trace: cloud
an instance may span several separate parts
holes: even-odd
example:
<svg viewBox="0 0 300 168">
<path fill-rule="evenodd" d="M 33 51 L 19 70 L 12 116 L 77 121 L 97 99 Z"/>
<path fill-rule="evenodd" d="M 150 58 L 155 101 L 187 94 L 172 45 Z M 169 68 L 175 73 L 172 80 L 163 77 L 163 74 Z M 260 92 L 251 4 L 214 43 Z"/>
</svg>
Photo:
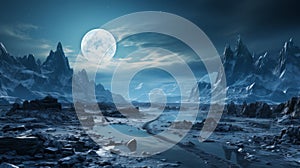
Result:
<svg viewBox="0 0 300 168">
<path fill-rule="evenodd" d="M 38 47 L 38 48 L 45 49 L 50 49 L 51 47 L 52 46 L 46 43 L 42 43 L 44 44 L 40 44 Z"/>
<path fill-rule="evenodd" d="M 9 36 L 22 40 L 30 40 L 33 38 L 30 35 L 31 32 L 38 29 L 39 27 L 35 25 L 31 24 L 21 23 L 13 25 L 9 24 L 0 26 L 0 33 L 5 35 Z"/>
<path fill-rule="evenodd" d="M 65 46 L 64 47 L 64 51 L 66 55 L 74 54 L 75 52 L 74 48 L 73 50 L 71 46 L 67 45 Z"/>
<path fill-rule="evenodd" d="M 12 55 L 17 56 L 21 56 L 31 53 L 29 54 L 33 54 L 38 58 L 42 60 L 42 61 L 48 56 L 51 49 L 55 49 L 57 44 L 56 42 L 53 42 L 47 39 L 43 39 L 42 37 L 37 38 L 36 39 L 34 35 L 39 31 L 40 27 L 36 25 L 28 23 L 17 23 L 15 24 L 4 24 L 0 25 L 0 37 L 1 35 L 3 41 L 3 39 L 7 39 L 9 40 L 4 40 L 5 44 L 9 47 L 10 46 L 12 46 L 17 49 L 15 49 L 11 51 L 9 51 Z M 66 45 L 63 47 L 66 55 L 69 56 L 75 54 L 75 50 L 70 45 Z M 16 43 L 16 41 L 24 41 L 20 43 Z"/>
</svg>

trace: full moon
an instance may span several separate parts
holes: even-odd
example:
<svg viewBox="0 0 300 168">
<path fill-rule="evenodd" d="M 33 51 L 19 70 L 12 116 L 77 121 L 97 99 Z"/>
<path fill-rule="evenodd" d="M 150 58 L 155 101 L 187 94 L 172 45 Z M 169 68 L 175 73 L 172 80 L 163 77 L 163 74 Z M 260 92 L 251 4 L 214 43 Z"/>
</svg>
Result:
<svg viewBox="0 0 300 168">
<path fill-rule="evenodd" d="M 114 55 L 116 51 L 116 41 L 114 37 L 111 33 L 106 30 L 102 29 L 93 29 L 85 34 L 81 42 L 81 49 L 82 53 L 88 60 L 89 61 L 93 61 L 101 59 L 103 61 L 107 61 L 111 60 Z"/>
</svg>

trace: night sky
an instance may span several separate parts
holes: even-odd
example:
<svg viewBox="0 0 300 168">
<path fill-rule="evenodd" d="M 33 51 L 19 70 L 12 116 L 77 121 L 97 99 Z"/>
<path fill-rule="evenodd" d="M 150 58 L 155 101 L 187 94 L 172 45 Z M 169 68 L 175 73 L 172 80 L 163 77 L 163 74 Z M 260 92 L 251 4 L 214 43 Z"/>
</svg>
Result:
<svg viewBox="0 0 300 168">
<path fill-rule="evenodd" d="M 62 1 L 54 0 L 29 0 L 25 1 L 9 0 L 2 0 L 0 4 L 0 42 L 4 43 L 9 53 L 15 56 L 23 56 L 30 53 L 43 60 L 48 56 L 50 50 L 55 50 L 57 43 L 62 42 L 66 56 L 68 56 L 71 66 L 74 64 L 76 57 L 80 51 L 80 46 L 81 40 L 86 33 L 92 29 L 98 28 L 102 25 L 118 17 L 135 12 L 144 11 L 161 11 L 176 14 L 189 20 L 194 23 L 206 33 L 221 55 L 226 44 L 234 45 L 238 35 L 240 35 L 251 51 L 257 55 L 267 51 L 273 53 L 271 56 L 278 57 L 278 52 L 286 41 L 293 37 L 296 44 L 300 44 L 300 24 L 299 20 L 300 14 L 300 1 L 294 0 L 277 1 L 271 0 L 232 0 L 224 1 L 210 0 L 204 1 L 200 0 L 194 1 L 166 0 L 113 0 L 96 0 L 84 1 L 66 0 Z M 144 53 L 139 53 L 140 58 L 128 58 L 141 67 L 148 64 L 159 64 L 162 66 L 169 67 L 180 74 L 179 80 L 186 81 L 190 79 L 186 75 L 181 73 L 180 63 L 173 59 L 172 55 L 166 55 L 146 48 L 150 46 L 155 47 L 160 47 L 171 50 L 186 60 L 191 69 L 198 80 L 208 80 L 200 60 L 188 59 L 196 56 L 183 45 L 176 42 L 172 39 L 151 34 L 149 35 L 138 35 L 119 43 L 116 57 L 125 57 L 129 55 L 128 48 L 135 49 L 141 49 L 145 48 Z M 159 88 L 163 90 L 170 96 L 175 96 L 179 94 L 178 87 L 173 77 L 164 72 L 159 72 L 155 70 L 146 70 L 136 75 L 129 87 L 134 91 L 130 93 L 133 100 L 137 99 L 142 100 L 146 99 L 148 92 L 155 88 Z M 101 71 L 97 70 L 97 75 L 95 79 L 96 83 L 102 83 L 106 88 L 110 89 L 112 75 L 116 66 L 116 62 L 111 62 L 101 67 Z M 183 92 L 189 93 L 194 83 L 186 83 L 190 86 Z M 144 58 L 150 58 L 152 62 L 138 62 Z M 132 66 L 127 70 L 132 71 L 136 70 Z M 124 82 L 120 79 L 121 86 Z M 127 71 L 123 71 L 125 76 Z"/>
<path fill-rule="evenodd" d="M 46 1 L 34 0 L 21 1 L 13 0 L 2 0 L 0 7 L 0 40 L 13 55 L 20 56 L 30 53 L 42 58 L 48 55 L 49 49 L 54 49 L 58 41 L 62 42 L 68 55 L 72 56 L 78 53 L 81 39 L 86 32 L 92 28 L 96 28 L 109 21 L 120 16 L 134 12 L 152 10 L 170 12 L 186 18 L 195 23 L 206 33 L 215 45 L 221 54 L 226 43 L 232 44 L 238 34 L 241 34 L 245 42 L 253 52 L 262 52 L 266 50 L 279 50 L 284 41 L 288 40 L 290 37 L 294 37 L 296 44 L 300 39 L 300 24 L 299 20 L 300 12 L 300 2 L 296 0 L 275 1 L 271 0 L 234 0 L 224 1 L 210 0 L 204 1 L 200 0 L 196 1 L 164 0 L 166 1 L 156 0 L 152 1 L 128 0 L 125 1 L 121 0 L 112 1 L 108 0 L 80 1 L 68 0 L 64 1 L 52 0 L 44 0 Z"/>
</svg>

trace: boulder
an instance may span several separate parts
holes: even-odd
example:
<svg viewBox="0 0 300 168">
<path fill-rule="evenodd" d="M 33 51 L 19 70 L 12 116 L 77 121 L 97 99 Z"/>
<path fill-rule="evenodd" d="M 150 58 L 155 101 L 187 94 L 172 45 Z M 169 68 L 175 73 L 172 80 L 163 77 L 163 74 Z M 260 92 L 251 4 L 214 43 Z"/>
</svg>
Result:
<svg viewBox="0 0 300 168">
<path fill-rule="evenodd" d="M 300 126 L 291 126 L 285 129 L 281 130 L 281 133 L 279 137 L 280 140 L 285 142 L 299 145 L 300 143 Z"/>
<path fill-rule="evenodd" d="M 132 139 L 126 143 L 126 145 L 131 152 L 135 152 L 137 149 L 137 143 L 136 139 Z"/>
<path fill-rule="evenodd" d="M 294 118 L 299 118 L 300 116 L 300 98 L 296 97 L 294 97 L 290 99 L 285 105 L 283 110 L 283 114 L 288 114 L 292 116 Z"/>
<path fill-rule="evenodd" d="M 261 102 L 255 102 L 257 103 L 244 104 L 241 114 L 247 117 L 254 118 L 254 117 L 259 118 L 268 118 L 272 117 L 272 111 L 270 107 L 267 103 Z"/>
<path fill-rule="evenodd" d="M 250 104 L 245 106 L 242 110 L 242 114 L 247 117 L 256 117 L 256 104 L 254 103 L 250 103 Z"/>
<path fill-rule="evenodd" d="M 61 111 L 62 108 L 61 103 L 58 103 L 57 99 L 52 97 L 53 96 L 46 96 L 45 98 L 38 100 L 38 99 L 30 101 L 30 102 L 26 100 L 26 101 L 23 102 L 22 109 L 25 110 L 46 110 L 50 109 L 52 110 Z"/>
</svg>

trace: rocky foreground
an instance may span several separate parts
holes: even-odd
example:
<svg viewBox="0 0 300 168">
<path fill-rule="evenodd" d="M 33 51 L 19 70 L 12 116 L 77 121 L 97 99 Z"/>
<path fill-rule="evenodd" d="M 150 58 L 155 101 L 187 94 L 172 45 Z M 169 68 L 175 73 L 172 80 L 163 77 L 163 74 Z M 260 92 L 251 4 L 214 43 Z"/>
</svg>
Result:
<svg viewBox="0 0 300 168">
<path fill-rule="evenodd" d="M 120 156 L 109 150 L 104 150 L 96 143 L 91 139 L 80 124 L 76 114 L 73 108 L 62 108 L 61 104 L 56 101 L 58 100 L 49 96 L 41 100 L 25 101 L 22 105 L 14 103 L 10 109 L 7 108 L 1 111 L 0 134 L 0 167 L 73 167 L 126 167 L 130 166 L 143 167 L 143 165 L 153 165 L 153 163 L 164 165 L 168 165 L 168 163 L 149 159 L 132 158 Z M 86 120 L 85 124 L 91 126 L 94 124 L 93 118 Z M 122 117 L 115 112 L 111 112 L 112 116 Z"/>
<path fill-rule="evenodd" d="M 149 134 L 156 134 L 169 126 L 176 135 L 176 130 L 192 127 L 188 135 L 172 150 L 150 157 L 132 157 L 120 154 L 120 150 L 108 147 L 122 145 L 126 146 L 134 152 L 136 145 L 135 139 L 128 142 L 114 140 L 109 137 L 98 136 L 106 142 L 102 145 L 97 144 L 90 138 L 85 129 L 87 127 L 93 127 L 96 122 L 94 116 L 85 112 L 76 114 L 73 107 L 62 106 L 56 99 L 49 96 L 41 100 L 25 101 L 21 104 L 14 104 L 10 107 L 2 107 L 0 121 L 0 162 L 2 167 L 205 167 L 212 167 L 222 165 L 226 167 L 268 167 L 272 166 L 281 167 L 291 167 L 300 166 L 300 126 L 299 122 L 300 112 L 300 98 L 293 98 L 288 102 L 277 105 L 269 105 L 265 103 L 254 103 L 238 105 L 232 103 L 226 106 L 224 114 L 213 135 L 205 142 L 201 144 L 198 142 L 199 134 L 205 120 L 192 123 L 188 121 L 171 122 L 159 117 L 143 126 Z M 112 123 L 127 124 L 124 118 L 125 116 L 109 105 L 99 104 L 105 116 L 101 122 Z M 126 111 L 134 111 L 138 117 L 142 116 L 138 110 L 133 108 Z M 184 160 L 184 155 L 193 154 Z M 170 111 L 162 115 L 171 115 Z M 178 155 L 175 159 L 169 155 Z M 80 124 L 78 117 L 83 118 Z M 183 151 L 176 154 L 176 150 Z M 176 107 L 171 111 L 177 111 Z M 87 107 L 82 104 L 82 108 Z"/>
</svg>

